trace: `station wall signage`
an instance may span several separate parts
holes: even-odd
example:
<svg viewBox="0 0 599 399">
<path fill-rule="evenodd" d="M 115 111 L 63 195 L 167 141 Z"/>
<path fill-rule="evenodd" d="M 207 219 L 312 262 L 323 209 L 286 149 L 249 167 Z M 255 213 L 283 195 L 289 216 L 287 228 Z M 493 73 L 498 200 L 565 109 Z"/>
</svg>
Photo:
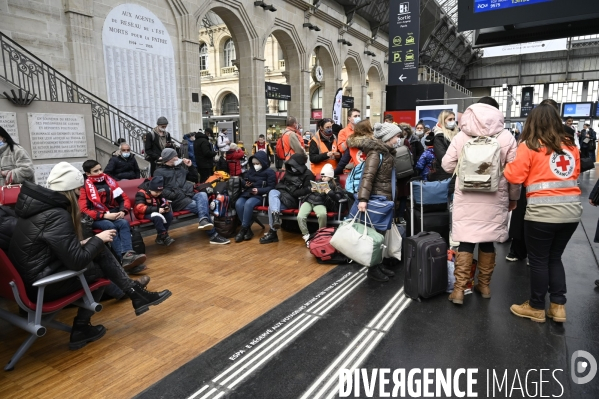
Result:
<svg viewBox="0 0 599 399">
<path fill-rule="evenodd" d="M 389 49 L 388 64 L 389 72 L 388 85 L 392 86 L 417 84 L 418 80 L 419 50 L 420 12 L 420 0 L 390 0 L 389 10 Z"/>
<path fill-rule="evenodd" d="M 291 101 L 291 85 L 278 84 L 269 82 L 265 82 L 265 87 L 266 99 L 271 99 L 287 101 Z"/>
<path fill-rule="evenodd" d="M 345 108 L 350 109 L 354 108 L 354 97 L 348 96 L 342 96 L 342 108 Z"/>
</svg>

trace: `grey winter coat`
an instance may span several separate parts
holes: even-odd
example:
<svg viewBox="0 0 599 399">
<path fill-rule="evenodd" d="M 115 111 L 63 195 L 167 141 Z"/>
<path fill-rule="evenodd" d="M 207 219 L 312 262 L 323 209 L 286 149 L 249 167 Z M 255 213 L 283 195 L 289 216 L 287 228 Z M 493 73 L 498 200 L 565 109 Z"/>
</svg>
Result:
<svg viewBox="0 0 599 399">
<path fill-rule="evenodd" d="M 162 193 L 163 197 L 172 202 L 171 206 L 173 211 L 180 211 L 184 209 L 192 202 L 192 198 L 194 195 L 194 184 L 188 181 L 187 178 L 188 172 L 198 175 L 195 167 L 192 166 L 188 168 L 184 165 L 174 166 L 160 165 L 160 163 L 154 174 L 154 177 L 161 176 L 164 178 L 164 189 Z"/>
<path fill-rule="evenodd" d="M 0 167 L 1 171 L 10 171 L 6 178 L 0 174 L 0 187 L 8 184 L 7 179 L 12 178 L 12 184 L 21 184 L 27 181 L 35 183 L 33 163 L 29 155 L 20 145 L 14 144 L 12 151 L 7 143 L 3 148 L 0 149 Z"/>
</svg>

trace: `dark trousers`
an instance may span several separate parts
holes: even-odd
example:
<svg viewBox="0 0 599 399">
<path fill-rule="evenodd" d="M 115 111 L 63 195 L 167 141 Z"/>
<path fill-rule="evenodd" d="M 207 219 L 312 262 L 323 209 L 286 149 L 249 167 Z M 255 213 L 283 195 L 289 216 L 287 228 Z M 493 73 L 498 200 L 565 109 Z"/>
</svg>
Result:
<svg viewBox="0 0 599 399">
<path fill-rule="evenodd" d="M 468 252 L 473 254 L 475 249 L 476 243 L 460 242 L 460 244 L 458 248 L 458 252 Z M 483 243 L 478 243 L 479 247 L 479 250 L 486 253 L 493 253 L 495 252 L 494 243 L 492 242 L 485 242 Z"/>
<path fill-rule="evenodd" d="M 581 146 L 580 153 L 581 151 L 581 158 L 588 158 L 591 156 L 590 153 L 588 145 L 586 146 Z"/>
<path fill-rule="evenodd" d="M 112 281 L 119 288 L 125 292 L 131 288 L 134 283 L 128 276 L 120 264 L 109 249 L 105 246 L 103 251 L 99 254 L 87 268 L 84 274 L 87 282 L 91 283 L 95 281 L 99 278 L 106 278 Z M 56 300 L 81 289 L 82 287 L 79 278 L 71 278 L 61 282 L 49 285 L 45 288 L 44 298 L 45 302 Z M 95 312 L 79 308 L 77 318 L 90 318 Z M 32 287 L 27 290 L 29 297 L 34 303 L 37 297 L 37 287 Z M 104 290 L 102 287 L 99 293 L 94 292 L 94 298 L 97 302 L 101 297 Z M 54 272 L 66 271 L 70 269 L 60 268 Z"/>
<path fill-rule="evenodd" d="M 213 169 L 211 168 L 198 168 L 198 172 L 200 176 L 200 183 L 204 183 L 213 173 Z"/>
<path fill-rule="evenodd" d="M 596 232 L 595 234 L 594 241 L 595 243 L 599 243 L 599 219 L 598 219 Z"/>
<path fill-rule="evenodd" d="M 162 218 L 156 216 L 151 218 L 152 221 L 156 229 L 158 234 L 160 234 L 168 232 L 168 230 L 173 219 L 173 213 L 171 212 L 167 212 L 162 214 L 166 221 L 166 224 L 162 219 Z"/>
<path fill-rule="evenodd" d="M 509 252 L 515 255 L 519 259 L 525 259 L 528 255 L 525 240 L 521 239 L 516 239 L 515 237 L 512 241 Z"/>
<path fill-rule="evenodd" d="M 530 282 L 531 290 L 529 304 L 536 309 L 545 309 L 545 297 L 549 290 L 551 303 L 563 305 L 566 303 L 566 283 L 565 272 L 561 257 L 569 241 L 577 227 L 578 223 L 552 223 L 536 222 L 525 220 L 525 230 L 526 244 L 530 266 Z"/>
</svg>

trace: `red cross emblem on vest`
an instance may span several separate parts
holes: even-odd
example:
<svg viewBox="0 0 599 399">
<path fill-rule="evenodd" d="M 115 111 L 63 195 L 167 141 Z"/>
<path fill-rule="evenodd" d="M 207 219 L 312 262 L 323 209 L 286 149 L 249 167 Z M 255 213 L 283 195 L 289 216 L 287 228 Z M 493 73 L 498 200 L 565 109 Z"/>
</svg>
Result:
<svg viewBox="0 0 599 399">
<path fill-rule="evenodd" d="M 565 172 L 570 164 L 570 162 L 567 158 L 562 155 L 561 155 L 558 162 L 555 164 L 559 167 Z"/>
</svg>

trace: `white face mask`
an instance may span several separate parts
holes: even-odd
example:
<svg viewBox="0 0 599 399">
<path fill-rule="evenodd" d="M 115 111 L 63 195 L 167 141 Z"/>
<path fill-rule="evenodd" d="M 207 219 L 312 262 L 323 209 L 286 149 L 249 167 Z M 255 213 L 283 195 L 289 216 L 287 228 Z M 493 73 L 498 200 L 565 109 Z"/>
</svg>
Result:
<svg viewBox="0 0 599 399">
<path fill-rule="evenodd" d="M 455 128 L 456 124 L 456 122 L 455 121 L 451 121 L 446 123 L 446 128 L 452 130 Z"/>
<path fill-rule="evenodd" d="M 262 165 L 258 164 L 253 164 L 253 166 L 256 172 L 260 171 L 262 169 Z"/>
<path fill-rule="evenodd" d="M 353 123 L 356 124 L 360 122 L 361 121 L 361 117 L 359 116 L 353 118 Z"/>
<path fill-rule="evenodd" d="M 180 165 L 183 161 L 182 159 L 178 159 L 178 160 L 174 162 L 174 166 L 176 166 Z"/>
<path fill-rule="evenodd" d="M 393 143 L 393 148 L 398 148 L 402 146 L 402 142 L 400 138 L 399 141 L 398 139 L 394 145 Z"/>
<path fill-rule="evenodd" d="M 159 127 L 159 131 L 164 133 L 165 131 L 166 133 L 166 129 L 161 127 Z"/>
</svg>

